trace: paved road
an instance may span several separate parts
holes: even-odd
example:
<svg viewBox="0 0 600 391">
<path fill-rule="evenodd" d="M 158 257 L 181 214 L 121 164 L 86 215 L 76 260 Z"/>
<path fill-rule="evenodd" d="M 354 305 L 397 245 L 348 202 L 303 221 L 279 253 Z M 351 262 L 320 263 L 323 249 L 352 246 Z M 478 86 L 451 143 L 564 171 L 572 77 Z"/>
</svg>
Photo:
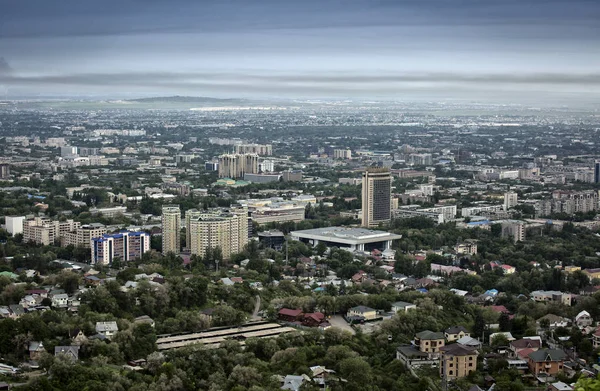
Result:
<svg viewBox="0 0 600 391">
<path fill-rule="evenodd" d="M 251 320 L 262 320 L 262 319 L 258 314 L 258 313 L 260 310 L 261 300 L 260 295 L 256 295 L 255 297 L 256 299 L 254 312 L 253 312 Z"/>
<path fill-rule="evenodd" d="M 329 323 L 334 327 L 337 327 L 343 330 L 344 330 L 348 331 L 355 335 L 355 330 L 343 319 L 342 315 L 334 315 L 329 319 Z"/>
</svg>

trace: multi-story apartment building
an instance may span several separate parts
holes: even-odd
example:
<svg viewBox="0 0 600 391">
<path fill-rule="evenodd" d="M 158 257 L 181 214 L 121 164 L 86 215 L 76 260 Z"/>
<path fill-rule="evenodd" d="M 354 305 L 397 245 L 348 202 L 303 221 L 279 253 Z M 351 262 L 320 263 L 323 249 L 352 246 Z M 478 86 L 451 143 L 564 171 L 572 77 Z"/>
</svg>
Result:
<svg viewBox="0 0 600 391">
<path fill-rule="evenodd" d="M 350 159 L 352 158 L 352 154 L 350 149 L 334 149 L 333 152 L 333 157 L 336 159 Z"/>
<path fill-rule="evenodd" d="M 93 238 L 101 237 L 101 236 L 106 234 L 108 232 L 104 224 L 98 223 L 93 223 L 80 226 L 76 230 L 66 233 L 63 237 L 61 241 L 62 246 L 65 247 L 71 245 L 78 247 L 90 248 Z"/>
<path fill-rule="evenodd" d="M 219 156 L 218 168 L 219 176 L 221 178 L 231 178 L 235 179 L 239 178 L 243 178 L 245 173 L 250 173 L 254 174 L 258 173 L 258 154 L 226 154 Z"/>
<path fill-rule="evenodd" d="M 272 155 L 272 144 L 238 144 L 240 145 L 235 145 L 234 149 L 236 154 L 251 154 L 266 155 L 268 156 Z"/>
<path fill-rule="evenodd" d="M 461 217 L 467 217 L 474 216 L 487 213 L 488 212 L 498 212 L 503 210 L 504 205 L 480 205 L 480 206 L 461 208 Z"/>
<path fill-rule="evenodd" d="M 7 164 L 0 164 L 0 179 L 6 179 L 10 178 L 10 166 Z"/>
<path fill-rule="evenodd" d="M 518 201 L 518 196 L 516 192 L 506 192 L 504 195 L 504 202 L 503 207 L 504 205 L 504 210 L 507 210 L 517 205 Z"/>
<path fill-rule="evenodd" d="M 369 168 L 363 173 L 362 180 L 362 225 L 365 227 L 376 227 L 381 223 L 386 224 L 391 221 L 391 190 L 392 178 L 389 170 L 382 168 Z"/>
<path fill-rule="evenodd" d="M 124 261 L 130 261 L 141 257 L 146 252 L 150 250 L 150 234 L 140 231 L 125 231 L 115 234 L 106 234 L 96 238 L 92 239 L 91 244 L 92 264 L 110 265 L 117 257 Z"/>
<path fill-rule="evenodd" d="M 43 218 L 37 217 L 33 219 L 25 221 L 23 225 L 23 240 L 26 242 L 33 242 L 44 245 L 49 245 L 53 243 L 57 240 L 65 236 L 69 232 L 73 231 L 80 227 L 80 223 L 73 220 L 72 219 L 64 221 L 54 221 L 48 218 Z"/>
<path fill-rule="evenodd" d="M 446 380 L 451 380 L 466 377 L 472 372 L 476 371 L 477 367 L 477 361 L 478 353 L 475 348 L 456 343 L 445 346 L 440 349 L 441 353 L 440 362 L 440 375 Z"/>
<path fill-rule="evenodd" d="M 22 234 L 24 225 L 25 217 L 23 216 L 5 216 L 5 226 L 7 231 L 12 235 Z"/>
<path fill-rule="evenodd" d="M 187 229 L 190 233 L 190 242 L 188 246 L 191 253 L 196 255 L 205 256 L 207 249 L 213 249 L 217 247 L 221 249 L 224 259 L 229 259 L 231 255 L 242 251 L 244 247 L 248 242 L 248 220 L 246 208 L 238 208 L 229 210 L 219 209 L 212 210 L 190 217 Z"/>
<path fill-rule="evenodd" d="M 161 225 L 162 231 L 162 253 L 166 254 L 170 252 L 177 254 L 180 252 L 180 242 L 181 220 L 181 212 L 178 205 L 168 205 L 162 207 Z"/>
</svg>

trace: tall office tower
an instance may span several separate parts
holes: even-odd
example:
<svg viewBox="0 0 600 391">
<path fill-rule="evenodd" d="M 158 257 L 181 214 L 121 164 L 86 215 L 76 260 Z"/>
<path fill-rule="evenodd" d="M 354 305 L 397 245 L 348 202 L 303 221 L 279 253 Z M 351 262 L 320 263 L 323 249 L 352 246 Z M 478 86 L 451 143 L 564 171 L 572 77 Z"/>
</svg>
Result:
<svg viewBox="0 0 600 391">
<path fill-rule="evenodd" d="M 516 192 L 509 191 L 504 194 L 504 209 L 505 211 L 517 205 L 518 201 L 518 196 Z"/>
<path fill-rule="evenodd" d="M 390 171 L 384 168 L 369 168 L 363 173 L 362 180 L 362 225 L 365 227 L 375 227 L 382 223 L 389 223 L 391 220 L 391 198 L 392 177 Z"/>
<path fill-rule="evenodd" d="M 248 242 L 248 222 L 247 209 L 243 208 L 235 210 L 213 210 L 202 213 L 199 217 L 190 219 L 188 229 L 190 232 L 190 242 L 189 247 L 191 254 L 195 254 L 201 256 L 205 256 L 207 249 L 212 249 L 219 247 L 222 251 L 223 259 L 227 260 L 230 259 L 231 255 L 242 251 Z"/>
<path fill-rule="evenodd" d="M 594 165 L 594 183 L 600 183 L 600 161 L 596 161 Z"/>
<path fill-rule="evenodd" d="M 7 164 L 0 164 L 0 179 L 6 179 L 10 178 L 10 166 Z"/>
<path fill-rule="evenodd" d="M 181 214 L 179 206 L 162 206 L 162 250 L 163 254 L 170 252 L 177 254 L 180 252 L 180 241 L 181 219 Z"/>
<path fill-rule="evenodd" d="M 254 174 L 258 173 L 258 154 L 224 154 L 219 157 L 218 167 L 219 177 L 224 178 L 226 177 L 231 178 L 243 178 L 245 173 L 250 173 Z"/>
</svg>

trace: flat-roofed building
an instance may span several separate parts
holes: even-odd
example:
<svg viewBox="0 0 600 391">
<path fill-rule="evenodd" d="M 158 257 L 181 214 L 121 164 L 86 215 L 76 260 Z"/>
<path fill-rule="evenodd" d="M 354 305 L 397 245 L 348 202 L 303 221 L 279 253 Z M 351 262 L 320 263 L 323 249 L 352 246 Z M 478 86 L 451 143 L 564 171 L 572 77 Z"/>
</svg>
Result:
<svg viewBox="0 0 600 391">
<path fill-rule="evenodd" d="M 62 239 L 61 243 L 63 247 L 71 245 L 78 247 L 91 248 L 92 239 L 99 237 L 107 233 L 107 230 L 104 224 L 98 223 L 92 223 L 90 224 L 86 224 L 79 227 L 75 230 L 66 233 Z"/>
<path fill-rule="evenodd" d="M 162 207 L 161 225 L 162 231 L 162 253 L 166 254 L 170 252 L 177 254 L 180 252 L 180 242 L 181 220 L 181 212 L 178 205 L 168 205 Z"/>
<path fill-rule="evenodd" d="M 150 250 L 150 235 L 142 231 L 125 231 L 114 234 L 108 234 L 92 239 L 91 251 L 93 264 L 108 265 L 112 263 L 116 257 L 124 261 L 130 261 L 141 257 L 146 252 Z"/>
<path fill-rule="evenodd" d="M 382 251 L 391 247 L 394 240 L 399 240 L 402 236 L 384 231 L 380 231 L 363 228 L 332 227 L 295 231 L 290 233 L 293 240 L 301 241 L 315 246 L 321 242 L 325 243 L 328 247 L 337 247 L 346 249 L 352 251 L 369 251 L 377 249 Z"/>
<path fill-rule="evenodd" d="M 47 245 L 53 244 L 57 240 L 65 236 L 68 232 L 73 231 L 80 227 L 80 223 L 70 219 L 65 221 L 55 221 L 48 218 L 43 218 L 37 217 L 33 219 L 25 221 L 23 225 L 23 240 L 26 242 L 34 242 L 38 244 Z"/>
<path fill-rule="evenodd" d="M 248 220 L 246 208 L 233 208 L 231 209 L 216 209 L 205 212 L 196 217 L 190 219 L 187 228 L 190 233 L 190 243 L 187 245 L 191 253 L 196 255 L 205 256 L 207 249 L 213 249 L 218 247 L 222 250 L 223 259 L 230 259 L 231 255 L 241 252 L 248 241 Z"/>
</svg>

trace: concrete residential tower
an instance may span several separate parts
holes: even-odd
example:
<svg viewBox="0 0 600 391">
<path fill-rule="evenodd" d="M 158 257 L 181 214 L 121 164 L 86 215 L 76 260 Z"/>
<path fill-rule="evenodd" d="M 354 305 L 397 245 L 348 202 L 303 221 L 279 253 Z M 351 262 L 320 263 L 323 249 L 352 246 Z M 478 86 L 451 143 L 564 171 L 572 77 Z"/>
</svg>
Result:
<svg viewBox="0 0 600 391">
<path fill-rule="evenodd" d="M 365 227 L 376 227 L 381 223 L 388 224 L 391 220 L 391 198 L 392 177 L 390 171 L 384 168 L 369 168 L 363 173 L 362 180 L 362 225 Z"/>
<path fill-rule="evenodd" d="M 181 212 L 179 206 L 162 206 L 162 253 L 165 254 L 171 252 L 179 255 L 180 249 L 180 241 L 181 219 Z"/>
</svg>

